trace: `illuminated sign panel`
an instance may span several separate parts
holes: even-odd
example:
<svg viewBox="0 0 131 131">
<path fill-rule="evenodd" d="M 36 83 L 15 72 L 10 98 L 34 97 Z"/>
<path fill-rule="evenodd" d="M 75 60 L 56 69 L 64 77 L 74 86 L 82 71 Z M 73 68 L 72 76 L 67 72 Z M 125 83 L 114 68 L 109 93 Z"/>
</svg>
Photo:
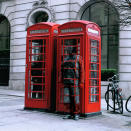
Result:
<svg viewBox="0 0 131 131">
<path fill-rule="evenodd" d="M 62 33 L 75 32 L 81 32 L 82 30 L 82 28 L 70 28 L 66 29 L 62 29 L 61 32 Z"/>
<path fill-rule="evenodd" d="M 99 32 L 96 30 L 89 28 L 88 27 L 88 32 L 91 33 L 98 35 L 99 35 Z"/>
<path fill-rule="evenodd" d="M 30 33 L 31 34 L 44 33 L 48 33 L 50 31 L 47 29 L 43 29 L 39 30 L 31 30 Z"/>
</svg>

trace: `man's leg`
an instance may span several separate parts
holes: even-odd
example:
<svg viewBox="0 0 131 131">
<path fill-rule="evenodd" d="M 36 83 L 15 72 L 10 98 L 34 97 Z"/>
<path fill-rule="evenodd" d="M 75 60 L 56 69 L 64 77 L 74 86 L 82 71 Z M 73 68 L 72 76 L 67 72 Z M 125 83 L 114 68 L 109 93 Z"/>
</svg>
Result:
<svg viewBox="0 0 131 131">
<path fill-rule="evenodd" d="M 69 87 L 69 91 L 70 103 L 70 112 L 73 117 L 74 115 L 75 110 L 76 106 L 75 108 L 75 102 L 74 89 L 74 85 L 72 85 Z"/>
<path fill-rule="evenodd" d="M 76 91 L 76 87 L 73 86 L 75 85 L 71 86 L 71 88 L 69 88 L 70 98 L 70 106 L 71 114 L 74 120 L 79 120 L 79 115 L 80 111 L 79 104 L 79 100 L 77 102 L 77 99 L 79 99 L 79 93 Z M 77 97 L 78 97 L 78 98 L 77 98 Z"/>
<path fill-rule="evenodd" d="M 70 99 L 69 103 L 70 101 L 69 105 L 69 109 L 70 107 L 69 113 L 64 116 L 63 119 L 68 119 L 72 118 L 72 112 L 71 101 L 72 101 L 71 97 L 70 93 L 71 95 L 70 89 L 70 85 L 66 85 L 67 90 L 68 88 L 69 94 L 69 101 Z M 66 105 L 65 104 L 65 106 L 66 106 Z"/>
<path fill-rule="evenodd" d="M 79 119 L 80 109 L 80 103 L 79 96 L 80 98 L 79 94 L 80 95 L 79 91 L 79 87 L 77 85 L 77 83 L 74 89 L 75 90 L 74 95 L 74 106 L 75 104 L 74 111 L 74 119 L 77 120 Z"/>
</svg>

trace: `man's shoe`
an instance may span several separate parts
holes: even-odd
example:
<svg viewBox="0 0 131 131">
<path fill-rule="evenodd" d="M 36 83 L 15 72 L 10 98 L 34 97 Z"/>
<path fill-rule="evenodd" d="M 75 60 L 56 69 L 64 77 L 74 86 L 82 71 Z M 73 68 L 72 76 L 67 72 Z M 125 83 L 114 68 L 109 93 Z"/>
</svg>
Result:
<svg viewBox="0 0 131 131">
<path fill-rule="evenodd" d="M 71 115 L 67 114 L 69 115 L 66 115 L 62 118 L 65 119 L 70 119 L 71 117 Z"/>
<path fill-rule="evenodd" d="M 74 120 L 79 120 L 79 115 L 74 115 Z"/>
</svg>

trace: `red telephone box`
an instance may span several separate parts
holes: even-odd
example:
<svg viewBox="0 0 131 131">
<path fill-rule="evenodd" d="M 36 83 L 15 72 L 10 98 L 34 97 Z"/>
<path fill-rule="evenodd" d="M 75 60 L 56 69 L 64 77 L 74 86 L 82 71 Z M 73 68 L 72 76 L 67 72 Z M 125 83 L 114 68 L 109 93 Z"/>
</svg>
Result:
<svg viewBox="0 0 131 131">
<path fill-rule="evenodd" d="M 64 85 L 61 81 L 60 79 L 62 71 L 61 70 L 61 66 L 67 56 L 69 55 L 66 50 L 70 48 L 76 48 L 76 52 L 72 52 L 75 54 L 73 55 L 79 55 L 82 59 L 84 66 L 84 87 L 75 87 L 75 84 L 74 87 L 74 94 L 77 100 L 78 98 L 79 100 L 78 104 L 80 104 L 80 113 L 85 115 L 96 114 L 101 114 L 101 106 L 100 108 L 101 100 L 101 71 L 101 42 L 100 29 L 97 24 L 87 21 L 77 20 L 75 21 L 71 21 L 59 26 L 58 29 L 58 35 L 57 56 L 57 84 L 56 111 L 59 112 L 68 112 L 70 111 L 69 106 L 70 101 L 69 98 L 69 91 Z"/>
<path fill-rule="evenodd" d="M 51 105 L 51 84 L 53 84 L 52 79 L 52 75 L 54 67 L 53 67 L 55 42 L 56 42 L 56 35 L 58 34 L 57 27 L 58 29 L 58 24 L 56 24 L 48 22 L 41 22 L 43 23 L 38 23 L 32 26 L 30 26 L 27 30 L 27 37 L 26 56 L 26 66 L 25 85 L 25 108 L 34 108 L 49 109 L 50 111 Z"/>
</svg>

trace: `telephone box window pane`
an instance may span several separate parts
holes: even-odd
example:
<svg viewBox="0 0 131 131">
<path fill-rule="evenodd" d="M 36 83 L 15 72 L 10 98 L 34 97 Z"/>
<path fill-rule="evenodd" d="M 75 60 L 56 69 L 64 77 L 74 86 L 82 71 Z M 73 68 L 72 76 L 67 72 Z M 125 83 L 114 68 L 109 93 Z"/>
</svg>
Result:
<svg viewBox="0 0 131 131">
<path fill-rule="evenodd" d="M 68 39 L 64 40 L 64 46 L 66 46 L 77 45 L 77 39 Z"/>
<path fill-rule="evenodd" d="M 32 62 L 31 64 L 31 68 L 42 68 L 43 67 L 43 63 L 45 62 Z M 45 65 L 45 64 L 44 63 L 44 65 Z"/>
<path fill-rule="evenodd" d="M 65 55 L 69 55 L 69 53 L 71 53 L 71 50 L 74 55 L 76 54 L 78 50 L 78 47 L 77 42 L 78 44 L 77 39 L 67 39 L 65 40 L 64 41 L 64 53 Z M 63 47 L 62 49 L 62 54 L 63 52 Z"/>
<path fill-rule="evenodd" d="M 98 88 L 97 87 L 94 87 L 90 88 L 90 94 L 98 94 Z"/>
<path fill-rule="evenodd" d="M 90 82 L 90 86 L 98 86 L 99 85 L 99 81 L 94 79 L 91 79 Z"/>
<path fill-rule="evenodd" d="M 74 55 L 79 55 L 80 53 L 80 39 L 65 39 L 61 41 L 62 45 L 61 50 L 62 57 L 61 55 L 61 59 L 62 63 L 64 58 L 65 60 L 69 54 L 70 52 L 71 54 L 71 50 Z"/>
<path fill-rule="evenodd" d="M 96 40 L 91 40 L 91 47 L 98 47 L 98 45 L 96 44 L 98 44 Z"/>
<path fill-rule="evenodd" d="M 98 100 L 98 95 L 96 95 L 100 92 L 98 92 L 98 88 L 97 87 L 93 87 L 91 88 L 90 89 L 90 102 L 97 102 Z"/>
<path fill-rule="evenodd" d="M 76 51 L 72 53 L 76 53 L 77 51 L 77 47 L 69 46 L 70 47 L 65 47 L 64 50 L 64 54 L 69 54 L 70 49 L 72 49 L 72 51 Z"/>
<path fill-rule="evenodd" d="M 98 95 L 91 95 L 90 98 L 90 102 L 98 102 Z"/>
<path fill-rule="evenodd" d="M 65 87 L 64 90 L 64 101 L 62 102 L 66 103 L 70 103 L 69 89 L 70 88 Z M 75 101 L 77 105 L 79 102 L 79 87 L 72 87 L 73 94 L 75 97 Z M 61 96 L 61 98 L 62 98 L 62 97 Z"/>
<path fill-rule="evenodd" d="M 43 53 L 43 48 L 41 47 L 32 47 L 32 54 L 38 54 Z"/>
<path fill-rule="evenodd" d="M 32 61 L 42 61 L 43 59 L 43 55 L 42 54 L 40 55 L 32 55 Z"/>
<path fill-rule="evenodd" d="M 97 55 L 97 48 L 91 48 L 91 55 Z"/>
<path fill-rule="evenodd" d="M 91 62 L 97 63 L 98 61 L 99 63 L 99 57 L 97 56 L 93 56 L 92 54 L 91 58 Z"/>
<path fill-rule="evenodd" d="M 42 86 L 40 85 L 31 85 L 32 95 L 31 93 L 31 98 L 36 99 L 42 99 L 42 93 L 43 95 L 42 90 Z"/>
<path fill-rule="evenodd" d="M 80 54 L 80 45 L 78 48 L 78 54 Z"/>
<path fill-rule="evenodd" d="M 96 72 L 91 71 L 91 78 L 97 78 L 97 76 Z"/>
<path fill-rule="evenodd" d="M 33 88 L 31 88 L 33 92 L 34 91 L 42 91 L 42 85 L 33 85 L 33 82 L 31 87 Z"/>
<path fill-rule="evenodd" d="M 35 69 L 31 70 L 31 76 L 42 76 L 43 75 L 44 77 L 44 71 L 42 70 L 33 70 Z"/>
<path fill-rule="evenodd" d="M 91 71 L 91 78 L 97 78 L 97 74 L 98 76 L 97 72 L 93 71 Z"/>
<path fill-rule="evenodd" d="M 43 40 L 32 40 L 32 46 L 42 46 L 43 44 Z"/>
<path fill-rule="evenodd" d="M 70 103 L 69 92 L 69 88 L 64 88 L 64 103 Z"/>
<path fill-rule="evenodd" d="M 43 49 L 42 44 L 43 46 L 43 40 L 32 40 L 32 54 L 36 54 L 43 53 Z"/>
<path fill-rule="evenodd" d="M 31 80 L 33 83 L 34 84 L 38 84 L 43 82 L 45 78 L 41 77 L 35 77 L 37 76 L 33 77 L 32 76 Z"/>
<path fill-rule="evenodd" d="M 91 63 L 91 70 L 98 70 L 98 64 Z"/>
</svg>

